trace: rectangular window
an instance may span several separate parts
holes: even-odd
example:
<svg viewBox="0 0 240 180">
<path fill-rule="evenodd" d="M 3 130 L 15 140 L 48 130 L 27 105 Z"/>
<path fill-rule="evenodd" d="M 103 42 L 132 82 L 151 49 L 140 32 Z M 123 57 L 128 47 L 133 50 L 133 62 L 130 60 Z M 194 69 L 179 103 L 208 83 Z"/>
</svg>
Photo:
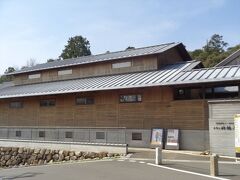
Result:
<svg viewBox="0 0 240 180">
<path fill-rule="evenodd" d="M 227 86 L 223 87 L 220 87 L 206 88 L 205 92 L 206 94 L 206 98 L 208 99 L 227 98 L 238 98 L 238 93 L 239 91 L 238 86 Z"/>
<path fill-rule="evenodd" d="M 105 132 L 96 132 L 96 139 L 101 140 L 105 139 Z"/>
<path fill-rule="evenodd" d="M 136 95 L 120 95 L 120 103 L 131 103 L 138 102 L 142 102 L 142 95 L 138 94 L 134 94 Z"/>
<path fill-rule="evenodd" d="M 58 76 L 67 75 L 73 74 L 72 73 L 72 69 L 67 69 L 69 70 L 59 70 L 58 72 Z"/>
<path fill-rule="evenodd" d="M 79 105 L 87 105 L 94 104 L 94 98 L 88 97 L 80 97 L 76 98 L 76 104 Z"/>
<path fill-rule="evenodd" d="M 184 100 L 201 99 L 209 99 L 228 98 L 238 98 L 239 96 L 239 87 L 237 86 L 227 86 L 217 87 L 218 86 L 214 87 L 196 88 L 190 87 L 186 88 L 178 88 L 174 89 L 174 99 L 177 100 Z"/>
<path fill-rule="evenodd" d="M 40 100 L 40 106 L 43 107 L 48 107 L 55 106 L 56 102 L 55 99 L 50 99 L 46 100 Z"/>
<path fill-rule="evenodd" d="M 132 140 L 142 140 L 142 133 L 137 132 L 133 132 L 132 135 Z"/>
<path fill-rule="evenodd" d="M 16 137 L 21 137 L 21 131 L 16 131 Z"/>
<path fill-rule="evenodd" d="M 65 138 L 73 138 L 73 132 L 65 132 Z"/>
<path fill-rule="evenodd" d="M 129 62 L 114 63 L 113 62 L 112 66 L 113 69 L 120 68 L 131 67 L 132 65 L 131 61 L 127 61 Z"/>
<path fill-rule="evenodd" d="M 44 136 L 45 138 L 45 131 L 39 131 L 39 137 L 43 138 Z"/>
<path fill-rule="evenodd" d="M 174 89 L 174 94 L 175 92 L 174 96 L 175 100 L 184 100 L 191 99 L 191 89 L 183 88 L 177 88 L 179 89 Z"/>
<path fill-rule="evenodd" d="M 37 74 L 32 74 L 28 75 L 28 79 L 37 79 L 41 77 L 41 74 L 39 73 Z"/>
<path fill-rule="evenodd" d="M 23 102 L 17 101 L 13 102 L 10 102 L 9 107 L 12 108 L 23 108 Z"/>
</svg>

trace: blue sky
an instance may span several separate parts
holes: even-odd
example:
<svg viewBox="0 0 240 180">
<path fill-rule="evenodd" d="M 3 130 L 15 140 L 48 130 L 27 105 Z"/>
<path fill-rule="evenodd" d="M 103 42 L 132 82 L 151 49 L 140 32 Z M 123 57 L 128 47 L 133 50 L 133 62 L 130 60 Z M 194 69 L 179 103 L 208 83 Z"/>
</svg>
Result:
<svg viewBox="0 0 240 180">
<path fill-rule="evenodd" d="M 240 0 L 203 0 L 199 1 L 187 0 L 104 0 L 43 0 L 39 1 L 33 0 L 0 0 L 0 75 L 8 66 L 22 67 L 31 58 L 36 59 L 37 63 L 42 63 L 51 58 L 57 58 L 60 54 L 69 37 L 77 35 L 81 35 L 87 38 L 91 44 L 91 50 L 93 54 L 106 52 L 107 50 L 112 51 L 122 50 L 129 46 L 139 47 L 170 42 L 182 42 L 186 45 L 187 49 L 191 50 L 202 47 L 206 41 L 212 34 L 217 33 L 223 35 L 225 40 L 232 46 L 240 43 Z"/>
</svg>

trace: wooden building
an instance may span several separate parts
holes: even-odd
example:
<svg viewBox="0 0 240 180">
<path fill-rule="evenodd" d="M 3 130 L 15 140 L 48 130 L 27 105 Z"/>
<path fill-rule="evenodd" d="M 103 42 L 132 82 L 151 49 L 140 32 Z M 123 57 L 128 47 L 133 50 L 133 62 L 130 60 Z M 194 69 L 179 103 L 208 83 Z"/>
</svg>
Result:
<svg viewBox="0 0 240 180">
<path fill-rule="evenodd" d="M 118 130 L 125 128 L 125 142 L 130 146 L 149 147 L 152 127 L 165 128 L 175 128 L 180 129 L 181 136 L 180 147 L 184 149 L 204 150 L 209 148 L 208 117 L 208 99 L 229 98 L 239 98 L 239 87 L 240 71 L 239 66 L 204 68 L 201 62 L 192 60 L 182 43 L 170 43 L 116 52 L 94 55 L 42 64 L 27 68 L 8 74 L 13 77 L 13 84 L 0 89 L 0 138 L 23 138 L 28 136 L 27 131 L 32 128 L 39 130 L 36 139 L 41 139 L 40 135 L 48 136 L 47 131 L 52 128 L 58 130 L 62 139 L 70 141 L 84 136 L 79 133 L 73 133 L 78 129 L 88 128 L 93 129 L 92 136 L 89 132 L 89 139 L 93 139 L 97 142 L 103 142 L 106 137 L 104 129 L 108 128 L 116 130 L 110 137 L 112 143 L 119 142 Z"/>
</svg>

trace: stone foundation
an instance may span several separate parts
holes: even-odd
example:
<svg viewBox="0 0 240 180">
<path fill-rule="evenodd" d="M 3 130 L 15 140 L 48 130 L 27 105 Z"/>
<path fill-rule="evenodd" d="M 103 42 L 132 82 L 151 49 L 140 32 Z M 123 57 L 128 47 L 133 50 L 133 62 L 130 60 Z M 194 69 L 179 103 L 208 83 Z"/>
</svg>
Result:
<svg viewBox="0 0 240 180">
<path fill-rule="evenodd" d="M 80 152 L 61 150 L 39 149 L 24 148 L 12 147 L 0 147 L 0 167 L 13 167 L 22 166 L 37 165 L 41 165 L 54 162 L 74 161 L 78 160 L 91 159 L 100 159 L 108 157 L 119 157 L 120 155 L 121 154 L 116 154 L 105 152 L 93 153 L 95 152 Z"/>
</svg>

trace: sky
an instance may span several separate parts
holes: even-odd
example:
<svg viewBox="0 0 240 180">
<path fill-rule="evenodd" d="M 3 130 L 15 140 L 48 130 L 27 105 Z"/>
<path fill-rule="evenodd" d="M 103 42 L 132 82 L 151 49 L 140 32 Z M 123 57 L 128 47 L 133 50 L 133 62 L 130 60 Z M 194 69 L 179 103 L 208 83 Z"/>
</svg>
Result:
<svg viewBox="0 0 240 180">
<path fill-rule="evenodd" d="M 188 50 L 193 50 L 202 47 L 211 36 L 216 33 L 222 35 L 224 40 L 229 43 L 229 47 L 240 43 L 240 0 L 203 0 L 199 1 L 191 0 L 100 0 L 42 0 L 38 1 L 34 0 L 0 0 L 0 74 L 3 74 L 6 69 L 10 66 L 19 68 L 27 64 L 30 59 L 35 59 L 37 63 L 44 63 L 51 58 L 56 59 L 61 53 L 69 38 L 77 35 L 81 35 L 87 38 L 90 42 L 92 54 L 103 53 L 107 51 L 112 51 L 124 50 L 127 46 L 141 47 L 154 45 L 171 42 L 182 42 Z"/>
</svg>

